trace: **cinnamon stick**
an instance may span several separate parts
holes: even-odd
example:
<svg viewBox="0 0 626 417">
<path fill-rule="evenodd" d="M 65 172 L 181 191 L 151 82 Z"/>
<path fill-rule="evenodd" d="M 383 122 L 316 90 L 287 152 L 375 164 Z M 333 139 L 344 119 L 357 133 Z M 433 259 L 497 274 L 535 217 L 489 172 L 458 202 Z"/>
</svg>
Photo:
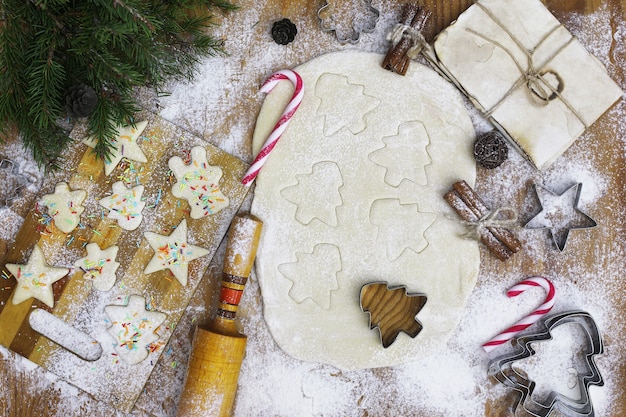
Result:
<svg viewBox="0 0 626 417">
<path fill-rule="evenodd" d="M 405 75 L 409 66 L 411 58 L 407 56 L 407 52 L 415 45 L 410 36 L 404 35 L 400 41 L 389 49 L 382 63 L 382 67 L 390 71 L 395 72 L 401 75 Z M 400 24 L 411 27 L 413 30 L 421 31 L 431 13 L 415 3 L 407 3 L 403 9 Z"/>
<path fill-rule="evenodd" d="M 458 193 L 465 203 L 479 219 L 480 219 L 488 215 L 491 211 L 476 192 L 464 181 L 460 181 L 453 184 L 453 189 Z M 488 226 L 487 229 L 512 252 L 515 253 L 522 249 L 521 243 L 512 232 L 505 228 Z"/>
<path fill-rule="evenodd" d="M 506 260 L 514 253 L 505 245 L 487 228 L 482 228 L 479 232 L 480 241 L 499 259 L 503 261 Z M 452 190 L 444 195 L 444 198 L 448 203 L 459 215 L 463 220 L 471 222 L 476 222 L 480 219 L 471 208 L 466 205 L 461 195 L 456 190 Z"/>
</svg>

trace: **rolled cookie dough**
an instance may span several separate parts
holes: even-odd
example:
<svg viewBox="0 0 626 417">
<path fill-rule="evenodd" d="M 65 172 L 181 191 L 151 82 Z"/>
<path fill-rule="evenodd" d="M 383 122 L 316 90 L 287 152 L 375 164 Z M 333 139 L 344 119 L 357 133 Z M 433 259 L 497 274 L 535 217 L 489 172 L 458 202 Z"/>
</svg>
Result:
<svg viewBox="0 0 626 417">
<path fill-rule="evenodd" d="M 257 257 L 257 273 L 262 292 L 266 320 L 275 340 L 290 355 L 303 360 L 327 363 L 346 370 L 395 365 L 429 355 L 445 344 L 454 332 L 476 281 L 480 260 L 477 242 L 460 238 L 463 230 L 442 197 L 456 180 L 463 179 L 473 185 L 475 178 L 475 163 L 471 152 L 474 136 L 472 124 L 459 93 L 428 67 L 413 63 L 405 77 L 381 69 L 381 55 L 356 51 L 345 51 L 323 55 L 294 69 L 303 77 L 305 90 L 303 102 L 257 178 L 252 211 L 265 222 Z M 384 280 L 391 285 L 405 285 L 408 292 L 425 293 L 429 301 L 418 316 L 425 329 L 414 339 L 401 333 L 393 345 L 386 349 L 381 346 L 379 332 L 368 327 L 369 316 L 359 308 L 359 290 L 365 283 Z M 278 85 L 264 100 L 254 134 L 254 146 L 257 151 L 278 119 L 293 90 L 289 82 Z"/>
</svg>

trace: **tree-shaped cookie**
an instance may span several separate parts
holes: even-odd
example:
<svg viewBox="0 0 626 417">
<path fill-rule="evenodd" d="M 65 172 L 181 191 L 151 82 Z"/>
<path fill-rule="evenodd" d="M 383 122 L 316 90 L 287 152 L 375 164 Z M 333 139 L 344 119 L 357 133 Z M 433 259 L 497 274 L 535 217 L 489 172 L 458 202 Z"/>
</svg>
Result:
<svg viewBox="0 0 626 417">
<path fill-rule="evenodd" d="M 178 198 L 183 198 L 187 200 L 190 206 L 191 211 L 190 216 L 195 219 L 198 219 L 218 212 L 229 205 L 229 199 L 220 191 L 219 182 L 222 177 L 222 171 L 220 167 L 209 165 L 207 160 L 206 149 L 200 146 L 192 147 L 190 155 L 191 159 L 188 165 L 179 157 L 175 156 L 169 159 L 168 166 L 178 181 L 172 186 L 172 194 Z"/>
<path fill-rule="evenodd" d="M 116 272 L 120 264 L 115 260 L 118 252 L 118 246 L 111 246 L 103 251 L 97 243 L 93 242 L 86 245 L 87 256 L 77 260 L 73 266 L 80 269 L 83 273 L 83 278 L 92 281 L 93 288 L 102 291 L 109 291 L 113 286 L 116 279 Z"/>
<path fill-rule="evenodd" d="M 105 311 L 112 324 L 107 330 L 115 340 L 115 350 L 125 362 L 132 365 L 141 362 L 148 356 L 150 344 L 160 339 L 156 332 L 167 316 L 165 313 L 146 310 L 146 306 L 144 297 L 131 294 L 126 305 L 110 305 L 105 307 Z"/>
<path fill-rule="evenodd" d="M 10 264 L 6 264 L 6 268 L 10 271 L 17 281 L 15 292 L 13 293 L 12 304 L 18 304 L 30 298 L 34 298 L 44 303 L 52 309 L 54 305 L 54 296 L 52 288 L 52 284 L 68 274 L 69 269 L 65 268 L 49 266 L 46 262 L 43 252 L 39 246 L 35 245 L 31 255 L 26 265 Z"/>
<path fill-rule="evenodd" d="M 111 153 L 104 163 L 105 175 L 109 175 L 116 167 L 123 158 L 139 162 L 147 162 L 146 156 L 138 145 L 137 141 L 149 122 L 143 121 L 135 124 L 135 126 L 130 125 L 117 127 L 117 135 L 111 139 Z M 97 141 L 96 137 L 91 137 L 82 141 L 87 145 L 95 148 Z"/>
<path fill-rule="evenodd" d="M 413 338 L 417 336 L 424 326 L 415 318 L 427 302 L 427 297 L 423 294 L 408 294 L 405 287 L 389 287 L 387 283 L 370 283 L 363 286 L 360 293 L 361 309 L 370 314 L 370 329 L 378 328 L 381 336 L 381 341 L 384 348 L 388 347 L 394 342 L 401 331 Z"/>
<path fill-rule="evenodd" d="M 99 201 L 100 205 L 110 210 L 107 217 L 111 219 L 117 220 L 119 226 L 126 230 L 135 230 L 140 224 L 143 218 L 142 211 L 146 205 L 145 201 L 142 201 L 142 196 L 144 189 L 144 185 L 138 185 L 128 189 L 121 180 L 112 184 L 112 194 L 104 198 Z"/>
<path fill-rule="evenodd" d="M 87 195 L 85 190 L 70 191 L 68 184 L 64 182 L 61 182 L 56 185 L 54 194 L 44 195 L 42 199 L 43 204 L 47 207 L 48 213 L 54 220 L 55 226 L 63 232 L 68 233 L 72 232 L 77 226 L 80 221 L 80 217 L 84 210 L 82 203 L 85 199 Z"/>
</svg>

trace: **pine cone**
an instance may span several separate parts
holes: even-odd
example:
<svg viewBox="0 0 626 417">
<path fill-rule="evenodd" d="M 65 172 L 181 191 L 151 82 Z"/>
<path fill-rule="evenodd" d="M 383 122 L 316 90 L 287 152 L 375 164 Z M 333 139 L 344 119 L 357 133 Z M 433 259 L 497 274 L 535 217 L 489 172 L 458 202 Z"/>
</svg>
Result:
<svg viewBox="0 0 626 417">
<path fill-rule="evenodd" d="M 275 22 L 272 27 L 272 37 L 277 44 L 286 45 L 293 41 L 297 33 L 297 29 L 295 25 L 289 19 L 285 18 Z"/>
<path fill-rule="evenodd" d="M 79 84 L 69 88 L 66 95 L 66 103 L 69 114 L 73 117 L 87 117 L 95 110 L 98 100 L 95 90 L 89 86 L 83 84 Z"/>
</svg>

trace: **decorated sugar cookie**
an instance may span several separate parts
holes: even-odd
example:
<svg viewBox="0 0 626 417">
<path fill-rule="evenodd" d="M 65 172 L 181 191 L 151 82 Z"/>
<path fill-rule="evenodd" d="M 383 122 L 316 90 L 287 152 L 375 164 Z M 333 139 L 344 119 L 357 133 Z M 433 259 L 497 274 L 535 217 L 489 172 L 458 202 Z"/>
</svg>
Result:
<svg viewBox="0 0 626 417">
<path fill-rule="evenodd" d="M 118 246 L 112 246 L 106 249 L 102 250 L 97 243 L 92 242 L 86 246 L 87 256 L 80 259 L 75 262 L 74 266 L 83 271 L 83 278 L 91 280 L 94 288 L 100 291 L 109 291 L 113 286 L 116 279 L 116 271 L 120 264 L 116 262 L 116 258 L 118 251 Z"/>
<path fill-rule="evenodd" d="M 143 218 L 141 213 L 146 204 L 145 201 L 141 200 L 144 189 L 144 185 L 139 185 L 128 189 L 121 180 L 112 184 L 112 195 L 104 198 L 99 201 L 100 205 L 110 210 L 107 217 L 111 219 L 117 220 L 119 226 L 126 230 L 135 230 L 140 224 Z"/>
<path fill-rule="evenodd" d="M 48 194 L 43 196 L 43 204 L 48 208 L 48 214 L 53 218 L 56 227 L 65 233 L 71 233 L 77 226 L 80 221 L 80 217 L 84 210 L 82 203 L 85 199 L 87 195 L 85 190 L 70 191 L 68 184 L 64 182 L 61 182 L 56 185 L 54 194 Z"/>
<path fill-rule="evenodd" d="M 14 264 L 6 264 L 6 267 L 17 280 L 17 284 L 13 294 L 12 303 L 16 305 L 31 298 L 34 298 L 53 308 L 54 304 L 54 297 L 52 288 L 52 284 L 68 274 L 70 269 L 66 268 L 49 266 L 46 262 L 43 252 L 39 246 L 35 245 L 31 255 L 26 265 Z"/>
<path fill-rule="evenodd" d="M 188 278 L 188 268 L 189 262 L 200 257 L 207 255 L 209 251 L 201 247 L 193 245 L 187 243 L 187 227 L 185 218 L 168 237 L 163 235 L 146 231 L 145 236 L 155 253 L 153 257 L 143 272 L 147 274 L 166 269 L 170 270 L 181 285 L 186 286 Z"/>
<path fill-rule="evenodd" d="M 175 197 L 186 199 L 189 203 L 191 210 L 190 216 L 195 219 L 198 219 L 218 212 L 229 205 L 229 199 L 220 191 L 219 182 L 222 176 L 222 171 L 220 167 L 208 165 L 205 147 L 197 146 L 191 149 L 191 160 L 189 164 L 185 164 L 183 160 L 177 156 L 170 158 L 168 165 L 178 181 L 172 187 L 172 193 Z"/>
<path fill-rule="evenodd" d="M 148 123 L 147 121 L 137 122 L 134 128 L 130 125 L 117 127 L 118 134 L 115 138 L 111 139 L 113 145 L 111 151 L 110 159 L 105 161 L 104 167 L 106 176 L 113 171 L 120 161 L 124 158 L 139 162 L 147 162 L 146 156 L 138 145 L 137 141 Z M 97 142 L 95 137 L 89 137 L 82 142 L 91 147 L 95 147 Z"/>
<path fill-rule="evenodd" d="M 108 329 L 115 341 L 115 350 L 126 363 L 133 365 L 141 362 L 148 356 L 150 344 L 160 339 L 156 332 L 167 316 L 165 313 L 146 310 L 146 306 L 144 297 L 131 294 L 126 305 L 110 305 L 105 307 L 105 311 L 112 324 Z"/>
</svg>

